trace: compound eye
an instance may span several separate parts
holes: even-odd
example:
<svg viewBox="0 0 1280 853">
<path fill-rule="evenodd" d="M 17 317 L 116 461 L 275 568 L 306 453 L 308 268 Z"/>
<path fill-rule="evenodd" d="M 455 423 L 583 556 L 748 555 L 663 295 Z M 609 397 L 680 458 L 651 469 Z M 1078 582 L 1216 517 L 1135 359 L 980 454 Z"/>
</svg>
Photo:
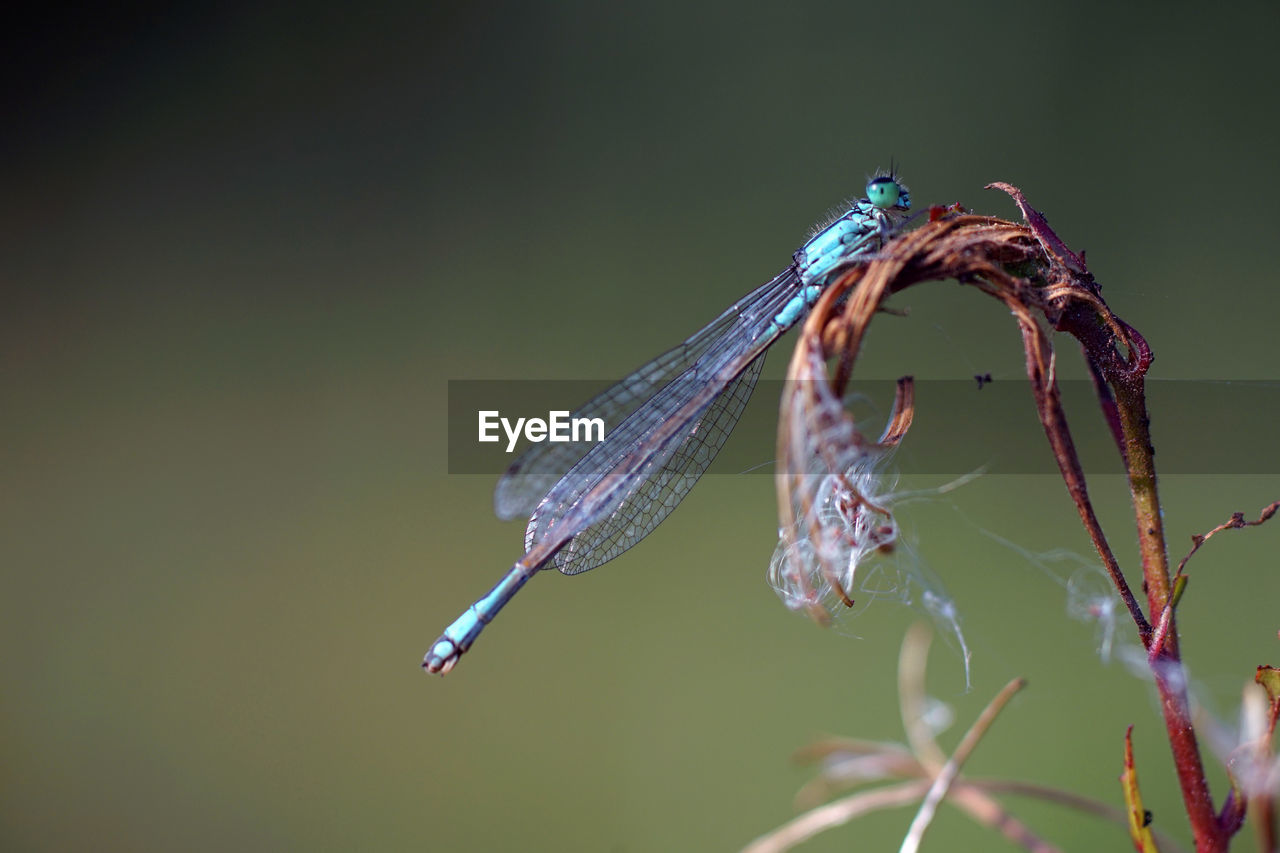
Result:
<svg viewBox="0 0 1280 853">
<path fill-rule="evenodd" d="M 894 206 L 898 203 L 900 196 L 900 187 L 894 179 L 889 177 L 878 177 L 869 182 L 866 188 L 867 200 L 876 207 L 883 208 L 889 208 Z"/>
</svg>

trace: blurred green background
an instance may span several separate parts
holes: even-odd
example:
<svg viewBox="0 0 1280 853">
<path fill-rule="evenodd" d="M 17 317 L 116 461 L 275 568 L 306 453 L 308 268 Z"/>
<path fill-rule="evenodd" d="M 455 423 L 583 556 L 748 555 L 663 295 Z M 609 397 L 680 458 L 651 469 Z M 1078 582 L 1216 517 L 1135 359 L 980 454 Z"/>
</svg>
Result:
<svg viewBox="0 0 1280 853">
<path fill-rule="evenodd" d="M 448 379 L 612 379 L 682 338 L 781 267 L 815 221 L 894 157 L 919 207 L 953 201 L 1012 218 L 1013 204 L 982 186 L 995 179 L 1018 183 L 1073 247 L 1086 250 L 1110 304 L 1152 342 L 1161 379 L 1276 379 L 1272 201 L 1280 196 L 1273 40 L 1277 18 L 1272 5 L 929 3 L 808 4 L 770 10 L 737 4 L 412 4 L 399 8 L 233 6 L 16 21 L 7 36 L 0 282 L 1 639 L 6 650 L 0 716 L 0 846 L 11 850 L 334 849 L 732 850 L 794 815 L 790 797 L 808 776 L 788 755 L 822 732 L 897 739 L 896 652 L 912 610 L 875 606 L 843 637 L 786 612 L 763 579 L 776 538 L 775 494 L 768 475 L 710 476 L 653 537 L 598 573 L 538 576 L 447 679 L 425 678 L 418 665 L 431 640 L 519 556 L 523 528 L 491 517 L 492 477 L 447 475 L 445 398 Z M 979 527 L 1033 552 L 1090 550 L 1061 484 L 1046 476 L 987 477 L 917 512 L 917 551 L 955 596 L 974 655 L 971 693 L 954 650 L 935 645 L 930 689 L 956 711 L 949 748 L 995 690 L 1018 674 L 1031 680 L 970 763 L 971 773 L 1039 781 L 1118 803 L 1122 735 L 1133 723 L 1141 780 L 1158 827 L 1188 837 L 1161 723 L 1148 685 L 1098 656 L 1096 628 L 1067 617 L 1063 589 Z M 1255 664 L 1278 662 L 1274 527 L 1224 535 L 1196 557 L 1180 620 L 1197 693 L 1227 725 Z M 1004 311 L 980 295 L 943 283 L 908 293 L 912 315 L 872 334 L 860 376 L 1018 380 L 1019 340 Z M 1155 434 L 1202 429 L 1206 441 L 1259 442 L 1257 477 L 1170 477 L 1161 482 L 1175 560 L 1192 534 L 1280 497 L 1272 436 L 1215 434 L 1213 411 L 1199 423 L 1167 423 L 1154 411 Z M 1127 849 L 1123 830 L 1055 808 L 1010 801 L 1012 810 L 1063 849 Z M 806 849 L 896 849 L 911 812 L 898 810 L 831 833 Z M 1124 483 L 1104 476 L 1092 488 L 1124 565 L 1136 562 Z M 1013 849 L 944 807 L 931 849 Z M 779 342 L 765 376 L 780 377 L 794 337 Z M 1063 376 L 1083 375 L 1068 341 L 1059 363 Z"/>
</svg>

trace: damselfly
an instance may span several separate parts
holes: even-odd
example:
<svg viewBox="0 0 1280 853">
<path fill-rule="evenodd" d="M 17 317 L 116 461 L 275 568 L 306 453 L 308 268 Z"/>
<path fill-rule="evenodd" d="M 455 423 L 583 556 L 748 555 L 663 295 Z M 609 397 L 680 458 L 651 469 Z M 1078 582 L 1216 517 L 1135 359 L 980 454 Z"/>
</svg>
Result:
<svg viewBox="0 0 1280 853">
<path fill-rule="evenodd" d="M 570 576 L 597 567 L 626 551 L 660 524 L 707 469 L 738 420 L 760 374 L 767 348 L 806 313 L 840 269 L 876 251 L 906 218 L 910 203 L 908 191 L 892 173 L 871 179 L 864 197 L 802 245 L 784 270 L 732 306 L 683 343 L 646 364 L 581 407 L 573 417 L 598 418 L 615 427 L 587 451 L 579 444 L 535 443 L 502 475 L 495 493 L 495 512 L 505 520 L 529 514 L 524 554 L 490 592 L 470 606 L 433 644 L 422 665 L 428 672 L 448 673 L 497 613 L 537 571 L 553 567 Z"/>
</svg>

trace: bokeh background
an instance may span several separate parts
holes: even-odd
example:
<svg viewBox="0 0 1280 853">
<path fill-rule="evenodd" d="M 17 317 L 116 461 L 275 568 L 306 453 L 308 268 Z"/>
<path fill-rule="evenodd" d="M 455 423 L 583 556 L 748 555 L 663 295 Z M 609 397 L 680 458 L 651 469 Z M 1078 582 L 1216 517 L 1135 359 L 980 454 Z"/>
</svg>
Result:
<svg viewBox="0 0 1280 853">
<path fill-rule="evenodd" d="M 518 557 L 523 529 L 491 517 L 492 476 L 449 475 L 445 404 L 449 379 L 613 379 L 685 336 L 783 265 L 811 225 L 893 157 L 919 205 L 953 202 L 1012 218 L 1013 204 L 983 184 L 1013 181 L 1091 263 L 1112 306 L 1149 338 L 1159 379 L 1276 380 L 1273 200 L 1280 196 L 1273 40 L 1278 18 L 1271 4 L 920 3 L 905 4 L 408 4 L 398 7 L 220 5 L 75 18 L 32 12 L 7 32 L 0 238 L 0 643 L 0 845 L 9 850 L 338 849 L 732 850 L 791 817 L 793 794 L 809 775 L 789 754 L 823 732 L 899 740 L 894 668 L 910 608 L 871 607 L 844 637 L 784 611 L 763 578 L 777 536 L 772 480 L 759 472 L 710 476 L 650 539 L 597 573 L 538 576 L 447 679 L 424 678 L 418 663 L 434 636 Z M 935 645 L 929 689 L 957 715 L 947 747 L 1008 678 L 1031 679 L 970 763 L 971 773 L 1039 781 L 1118 803 L 1122 734 L 1133 723 L 1142 785 L 1158 826 L 1188 838 L 1150 686 L 1097 653 L 1101 628 L 1069 619 L 1064 590 L 1025 555 L 1090 550 L 1061 484 L 1044 475 L 986 477 L 917 512 L 916 551 L 952 592 L 974 657 L 970 691 L 955 650 Z M 1198 696 L 1228 726 L 1255 664 L 1278 661 L 1274 527 L 1217 538 L 1195 560 L 1180 620 Z M 1019 380 L 1017 332 L 994 303 L 950 283 L 918 288 L 869 343 L 860 376 Z M 1223 435 L 1213 413 L 1169 423 L 1154 411 L 1155 436 L 1200 429 L 1206 442 L 1257 443 L 1257 475 L 1166 477 L 1161 484 L 1175 560 L 1193 533 L 1280 497 L 1273 435 Z M 1124 849 L 1124 830 L 1053 807 L 1010 800 L 1012 810 L 1063 849 Z M 911 812 L 896 810 L 830 833 L 807 849 L 896 849 Z M 1135 565 L 1124 483 L 1102 476 L 1093 492 L 1125 566 Z M 937 850 L 1013 849 L 944 807 L 931 840 Z M 765 375 L 781 376 L 793 337 L 779 342 Z M 777 398 L 761 392 L 752 415 L 769 421 Z M 1059 363 L 1064 376 L 1083 375 L 1069 344 Z"/>
</svg>

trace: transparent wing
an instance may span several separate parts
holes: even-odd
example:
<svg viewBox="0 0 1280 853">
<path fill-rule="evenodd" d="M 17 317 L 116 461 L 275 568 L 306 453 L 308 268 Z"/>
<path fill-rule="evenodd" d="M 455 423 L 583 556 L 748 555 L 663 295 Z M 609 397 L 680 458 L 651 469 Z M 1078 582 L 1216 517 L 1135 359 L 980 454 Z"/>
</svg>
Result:
<svg viewBox="0 0 1280 853">
<path fill-rule="evenodd" d="M 670 451 L 659 454 L 651 463 L 652 469 L 623 499 L 614 511 L 602 520 L 577 534 L 549 563 L 566 575 L 584 572 L 611 560 L 630 548 L 654 530 L 675 508 L 705 472 L 731 433 L 754 389 L 765 360 L 765 353 L 761 353 L 708 407 L 701 416 L 692 420 L 684 430 L 669 439 Z"/>
<path fill-rule="evenodd" d="M 769 294 L 736 313 L 734 327 L 720 335 L 693 366 L 663 388 L 575 464 L 548 492 L 531 516 L 526 531 L 525 550 L 552 539 L 565 543 L 566 554 L 552 562 L 563 570 L 584 571 L 606 561 L 643 538 L 677 504 L 725 441 L 758 378 L 762 353 L 783 331 L 773 320 L 796 292 L 789 287 Z M 604 528 L 587 537 L 583 533 L 603 523 Z M 595 554 L 592 546 L 604 547 L 607 553 Z M 681 472 L 695 472 L 697 476 L 682 479 Z M 646 485 L 652 477 L 659 482 Z"/>
<path fill-rule="evenodd" d="M 791 266 L 771 280 L 745 296 L 684 342 L 650 361 L 591 399 L 572 414 L 573 418 L 602 418 L 609 430 L 624 422 L 653 398 L 656 393 L 685 373 L 740 324 L 744 314 L 752 311 L 753 306 L 772 305 L 785 301 L 798 287 L 798 278 Z M 502 519 L 528 517 L 548 493 L 578 462 L 598 445 L 587 442 L 542 442 L 531 446 L 513 462 L 496 484 L 494 499 L 495 514 Z"/>
</svg>

